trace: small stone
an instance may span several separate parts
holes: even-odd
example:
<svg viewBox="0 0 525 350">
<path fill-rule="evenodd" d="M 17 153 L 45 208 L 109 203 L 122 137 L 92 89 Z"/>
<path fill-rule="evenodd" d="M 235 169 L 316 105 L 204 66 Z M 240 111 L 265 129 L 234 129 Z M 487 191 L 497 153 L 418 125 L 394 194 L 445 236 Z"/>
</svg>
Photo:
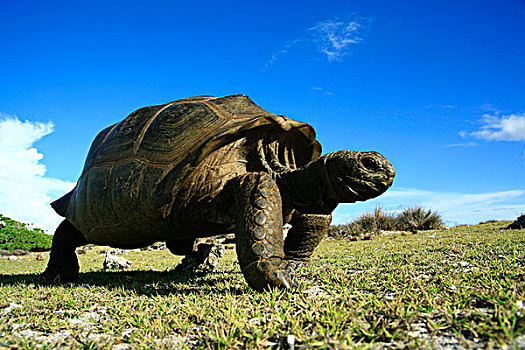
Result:
<svg viewBox="0 0 525 350">
<path fill-rule="evenodd" d="M 29 252 L 22 249 L 15 249 L 11 251 L 7 250 L 0 249 L 0 256 L 19 256 L 28 255 L 29 253 Z"/>
<path fill-rule="evenodd" d="M 87 254 L 87 252 L 88 252 L 90 248 L 86 246 L 82 247 L 76 248 L 76 254 Z"/>
<path fill-rule="evenodd" d="M 294 350 L 295 346 L 295 336 L 293 335 L 288 335 L 287 338 L 287 343 L 289 347 L 289 349 Z"/>
<path fill-rule="evenodd" d="M 103 264 L 103 268 L 106 269 L 123 269 L 128 268 L 132 266 L 132 262 L 123 257 L 115 255 L 110 253 L 111 251 L 107 253 L 106 252 L 105 260 Z"/>
<path fill-rule="evenodd" d="M 166 250 L 167 248 L 166 243 L 164 242 L 158 242 L 148 247 L 148 251 Z"/>
<path fill-rule="evenodd" d="M 224 245 L 211 243 L 201 243 L 197 245 L 197 250 L 190 253 L 182 260 L 181 264 L 176 267 L 176 270 L 187 273 L 194 273 L 198 271 L 207 272 L 212 272 L 217 270 L 220 260 L 224 255 L 226 249 Z"/>
<path fill-rule="evenodd" d="M 111 249 L 105 254 L 108 255 L 118 255 L 123 253 L 123 250 L 118 248 L 113 248 L 115 249 Z"/>
<path fill-rule="evenodd" d="M 256 214 L 255 218 L 255 222 L 259 225 L 264 225 L 264 224 L 266 221 L 266 217 L 263 212 L 260 212 Z"/>
<path fill-rule="evenodd" d="M 9 256 L 8 259 L 12 261 L 18 260 L 18 257 L 16 256 Z"/>
<path fill-rule="evenodd" d="M 261 196 L 265 197 L 263 198 L 268 198 L 270 193 L 268 189 L 265 188 L 260 191 Z"/>
</svg>

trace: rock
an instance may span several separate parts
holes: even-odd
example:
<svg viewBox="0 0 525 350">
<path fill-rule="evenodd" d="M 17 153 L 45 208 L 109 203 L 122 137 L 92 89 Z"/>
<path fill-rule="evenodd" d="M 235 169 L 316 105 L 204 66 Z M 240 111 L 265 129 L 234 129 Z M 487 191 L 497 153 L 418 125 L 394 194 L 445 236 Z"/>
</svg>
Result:
<svg viewBox="0 0 525 350">
<path fill-rule="evenodd" d="M 11 251 L 7 250 L 0 249 L 0 256 L 19 256 L 28 255 L 29 253 L 29 252 L 22 249 L 15 249 Z"/>
<path fill-rule="evenodd" d="M 208 272 L 212 272 L 216 270 L 221 259 L 225 253 L 226 248 L 221 244 L 205 243 L 201 243 L 197 245 L 197 250 L 188 255 L 182 260 L 181 264 L 175 268 L 181 272 L 188 272 L 193 273 L 197 271 Z"/>
<path fill-rule="evenodd" d="M 164 250 L 167 249 L 166 244 L 165 242 L 158 242 L 148 247 L 147 250 L 150 251 Z"/>
<path fill-rule="evenodd" d="M 79 254 L 85 254 L 89 251 L 90 247 L 86 246 L 82 246 L 84 247 L 80 247 L 76 249 L 76 253 Z"/>
<path fill-rule="evenodd" d="M 125 258 L 117 255 L 118 251 L 123 252 L 119 249 L 113 249 L 109 251 L 108 251 L 105 256 L 105 260 L 103 264 L 103 268 L 106 269 L 123 269 L 128 268 L 132 266 L 132 262 Z"/>
<path fill-rule="evenodd" d="M 525 227 L 525 215 L 521 215 L 512 223 L 505 228 L 507 229 L 524 229 Z"/>
<path fill-rule="evenodd" d="M 4 257 L 6 256 L 10 256 L 12 255 L 11 252 L 3 249 L 0 249 L 0 256 Z"/>
<path fill-rule="evenodd" d="M 115 255 L 113 256 L 119 255 L 124 253 L 125 252 L 121 249 L 117 248 L 114 248 L 107 251 L 106 255 Z"/>
</svg>

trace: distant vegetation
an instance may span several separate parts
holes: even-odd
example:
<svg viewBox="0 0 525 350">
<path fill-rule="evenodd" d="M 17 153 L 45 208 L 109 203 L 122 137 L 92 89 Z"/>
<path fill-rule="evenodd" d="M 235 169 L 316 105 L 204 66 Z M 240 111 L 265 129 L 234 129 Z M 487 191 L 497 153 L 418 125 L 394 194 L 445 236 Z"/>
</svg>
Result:
<svg viewBox="0 0 525 350">
<path fill-rule="evenodd" d="M 424 230 L 443 229 L 445 225 L 440 214 L 434 211 L 425 209 L 419 206 L 405 209 L 397 215 L 385 211 L 378 205 L 373 212 L 367 212 L 362 215 L 351 223 L 341 225 L 331 226 L 328 235 L 334 238 L 357 237 L 368 237 L 379 233 L 382 231 L 407 231 L 414 232 Z"/>
<path fill-rule="evenodd" d="M 0 249 L 12 251 L 12 250 L 19 249 L 36 252 L 50 250 L 53 236 L 45 234 L 43 230 L 38 228 L 32 228 L 27 225 L 4 216 L 0 214 Z"/>
</svg>

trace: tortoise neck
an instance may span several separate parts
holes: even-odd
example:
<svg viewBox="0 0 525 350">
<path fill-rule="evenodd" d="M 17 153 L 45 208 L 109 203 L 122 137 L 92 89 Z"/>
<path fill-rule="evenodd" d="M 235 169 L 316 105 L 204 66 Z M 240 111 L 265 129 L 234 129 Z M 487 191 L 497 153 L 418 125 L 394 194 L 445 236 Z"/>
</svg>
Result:
<svg viewBox="0 0 525 350">
<path fill-rule="evenodd" d="M 309 163 L 303 167 L 278 174 L 276 180 L 284 202 L 300 212 L 306 214 L 329 214 L 334 210 L 338 203 L 328 199 L 333 191 L 325 166 L 325 156 Z"/>
</svg>

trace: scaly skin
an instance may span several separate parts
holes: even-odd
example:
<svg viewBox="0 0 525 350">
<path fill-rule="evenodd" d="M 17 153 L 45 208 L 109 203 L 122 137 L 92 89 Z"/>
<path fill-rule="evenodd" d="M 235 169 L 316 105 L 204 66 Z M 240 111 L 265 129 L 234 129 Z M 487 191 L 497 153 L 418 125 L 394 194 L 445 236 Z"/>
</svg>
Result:
<svg viewBox="0 0 525 350">
<path fill-rule="evenodd" d="M 267 173 L 248 173 L 232 182 L 230 190 L 235 197 L 237 212 L 235 216 L 235 231 L 237 243 L 236 247 L 240 265 L 246 280 L 251 287 L 256 290 L 263 290 L 271 287 L 290 288 L 297 287 L 298 283 L 286 267 L 282 229 L 283 224 L 282 213 L 282 205 L 280 192 L 274 180 Z"/>
<path fill-rule="evenodd" d="M 288 232 L 284 244 L 285 259 L 291 261 L 304 263 L 309 261 L 310 257 L 315 249 L 326 235 L 330 226 L 332 215 L 314 214 L 303 214 L 295 212 L 290 223 L 292 226 Z"/>
</svg>

